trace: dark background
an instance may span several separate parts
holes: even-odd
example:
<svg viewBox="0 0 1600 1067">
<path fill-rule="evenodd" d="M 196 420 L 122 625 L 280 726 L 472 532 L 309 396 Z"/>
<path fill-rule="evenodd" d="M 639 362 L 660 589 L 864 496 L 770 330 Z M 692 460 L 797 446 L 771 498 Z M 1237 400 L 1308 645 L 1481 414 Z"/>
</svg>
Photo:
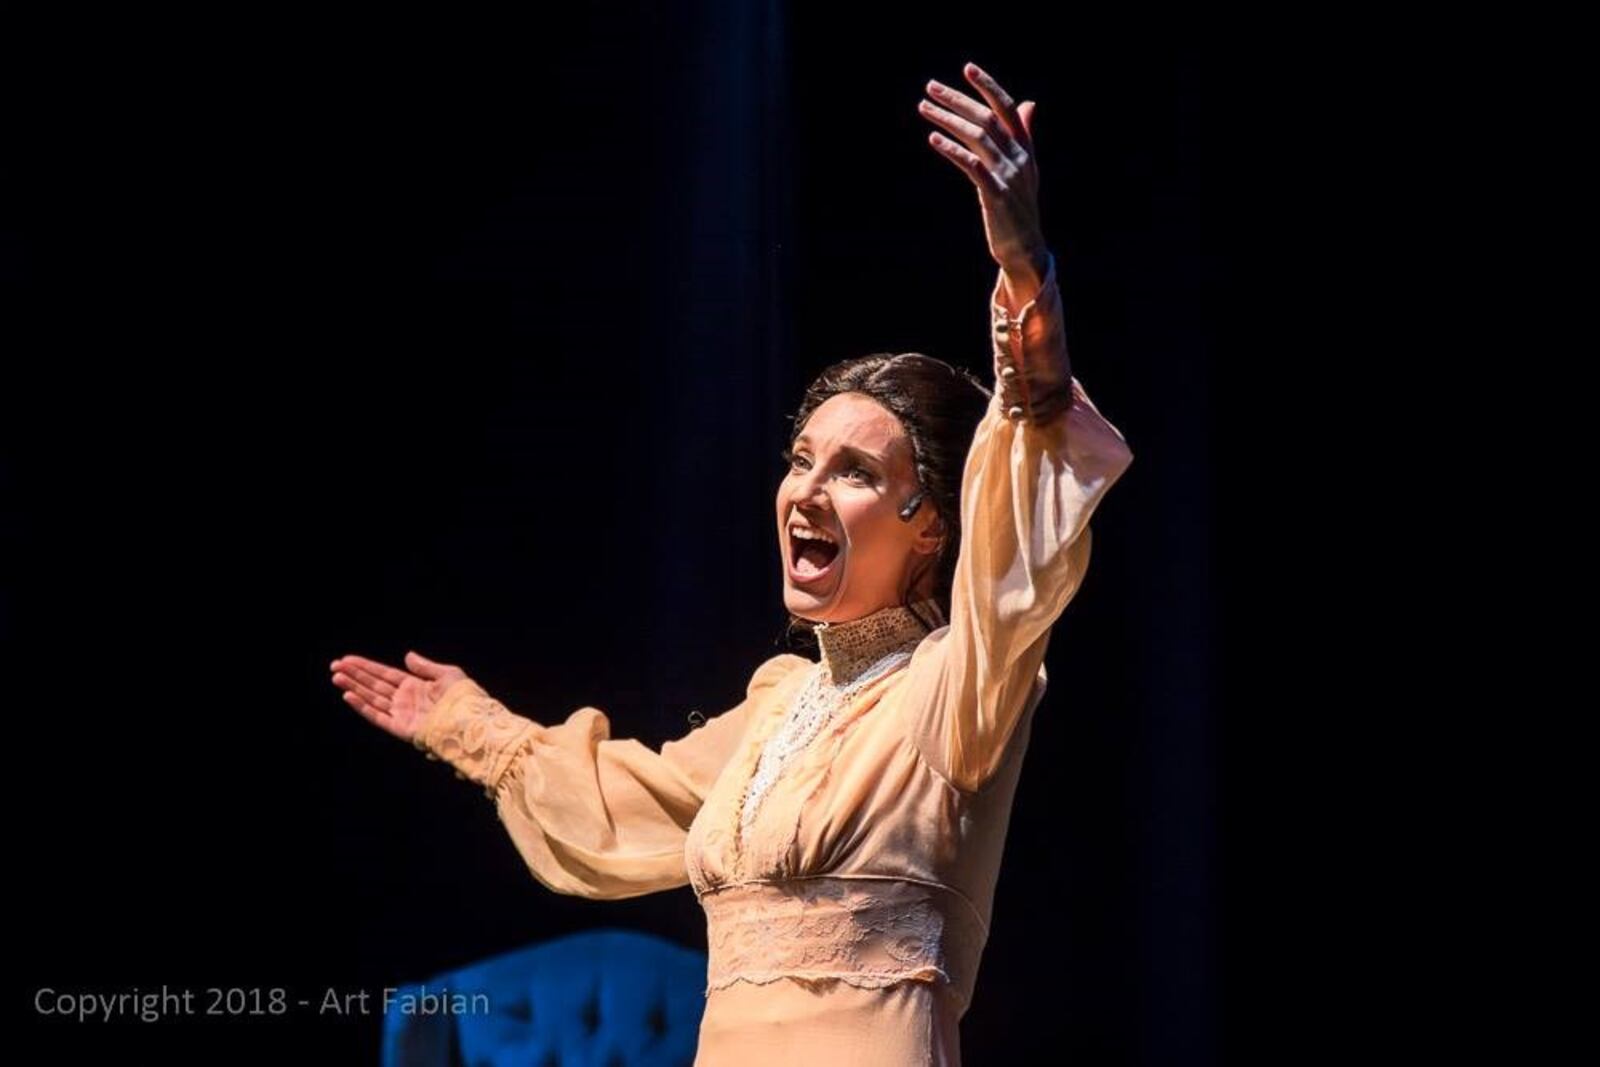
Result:
<svg viewBox="0 0 1600 1067">
<path fill-rule="evenodd" d="M 689 889 L 606 904 L 551 895 L 527 874 L 481 793 L 360 720 L 329 684 L 328 660 L 352 651 L 397 663 L 408 648 L 463 666 L 517 712 L 551 722 L 588 703 L 607 711 L 615 734 L 656 745 L 732 704 L 785 628 L 771 504 L 787 422 L 806 381 L 830 361 L 872 351 L 921 350 L 988 375 L 986 299 L 995 277 L 972 184 L 929 146 L 916 105 L 930 76 L 960 86 L 963 61 L 985 64 L 1019 99 L 1036 99 L 1043 223 L 1061 272 L 1075 372 L 1137 457 L 1096 516 L 1093 571 L 1056 630 L 975 1002 L 962 1027 L 968 1062 L 1215 1063 L 1226 1044 L 1224 954 L 1236 868 L 1224 862 L 1229 558 L 1219 516 L 1241 482 L 1221 408 L 1235 299 L 1236 212 L 1253 194 L 1230 109 L 1245 51 L 1231 27 L 993 9 L 948 19 L 923 6 L 703 3 L 614 5 L 557 27 L 378 23 L 102 25 L 54 36 L 18 127 L 4 262 L 29 369 L 6 394 L 6 639 L 20 665 L 12 690 L 21 1006 L 39 985 L 78 990 L 220 985 L 379 988 L 590 925 L 636 926 L 703 949 L 703 917 Z M 87 1025 L 29 1019 L 34 1034 L 65 1049 L 327 1051 L 341 1063 L 376 1059 L 379 1019 Z"/>
</svg>

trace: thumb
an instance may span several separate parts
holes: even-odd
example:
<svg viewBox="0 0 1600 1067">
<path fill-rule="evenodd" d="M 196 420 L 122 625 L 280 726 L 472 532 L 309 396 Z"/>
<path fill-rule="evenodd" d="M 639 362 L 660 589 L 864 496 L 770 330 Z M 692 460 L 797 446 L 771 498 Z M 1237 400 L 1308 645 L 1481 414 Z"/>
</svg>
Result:
<svg viewBox="0 0 1600 1067">
<path fill-rule="evenodd" d="M 1036 105 L 1035 101 L 1028 100 L 1021 103 L 1018 107 L 1018 114 L 1030 142 L 1033 137 L 1033 122 Z"/>
<path fill-rule="evenodd" d="M 440 664 L 425 657 L 414 651 L 408 651 L 405 658 L 408 669 L 422 677 L 430 679 L 438 678 L 449 669 L 447 665 Z"/>
</svg>

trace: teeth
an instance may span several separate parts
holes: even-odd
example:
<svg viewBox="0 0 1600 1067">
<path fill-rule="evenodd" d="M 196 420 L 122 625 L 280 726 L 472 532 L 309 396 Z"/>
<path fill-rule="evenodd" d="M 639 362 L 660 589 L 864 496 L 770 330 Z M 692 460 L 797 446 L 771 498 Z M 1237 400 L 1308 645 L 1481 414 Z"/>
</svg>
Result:
<svg viewBox="0 0 1600 1067">
<path fill-rule="evenodd" d="M 790 526 L 791 535 L 800 539 L 818 540 L 831 544 L 836 544 L 836 540 L 822 531 L 800 526 Z"/>
</svg>

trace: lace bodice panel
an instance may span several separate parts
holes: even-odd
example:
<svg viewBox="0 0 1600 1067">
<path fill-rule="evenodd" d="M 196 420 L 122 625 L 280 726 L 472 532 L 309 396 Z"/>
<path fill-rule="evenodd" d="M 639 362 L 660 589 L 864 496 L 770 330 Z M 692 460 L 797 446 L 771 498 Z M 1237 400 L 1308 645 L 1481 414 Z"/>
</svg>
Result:
<svg viewBox="0 0 1600 1067">
<path fill-rule="evenodd" d="M 708 992 L 742 981 L 763 984 L 783 978 L 804 982 L 838 981 L 864 988 L 879 988 L 910 979 L 945 984 L 964 1005 L 963 990 L 970 989 L 985 941 L 982 925 L 973 922 L 964 901 L 944 888 L 901 880 L 820 876 L 774 883 L 750 882 L 720 888 L 701 898 L 708 919 Z"/>
</svg>

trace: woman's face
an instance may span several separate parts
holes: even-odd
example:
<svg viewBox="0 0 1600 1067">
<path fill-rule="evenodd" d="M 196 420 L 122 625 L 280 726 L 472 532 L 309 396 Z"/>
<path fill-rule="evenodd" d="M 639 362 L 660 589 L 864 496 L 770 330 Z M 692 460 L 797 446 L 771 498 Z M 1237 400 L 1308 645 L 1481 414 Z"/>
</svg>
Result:
<svg viewBox="0 0 1600 1067">
<path fill-rule="evenodd" d="M 787 609 L 796 616 L 818 622 L 845 622 L 900 603 L 914 570 L 926 567 L 929 572 L 919 584 L 918 595 L 931 595 L 931 556 L 938 550 L 940 526 L 934 507 L 925 498 L 910 522 L 902 521 L 898 514 L 917 491 L 913 454 L 904 427 L 892 413 L 864 394 L 849 392 L 834 395 L 814 409 L 791 448 L 790 468 L 777 490 L 776 511 Z M 802 539 L 795 528 L 826 539 Z"/>
</svg>

